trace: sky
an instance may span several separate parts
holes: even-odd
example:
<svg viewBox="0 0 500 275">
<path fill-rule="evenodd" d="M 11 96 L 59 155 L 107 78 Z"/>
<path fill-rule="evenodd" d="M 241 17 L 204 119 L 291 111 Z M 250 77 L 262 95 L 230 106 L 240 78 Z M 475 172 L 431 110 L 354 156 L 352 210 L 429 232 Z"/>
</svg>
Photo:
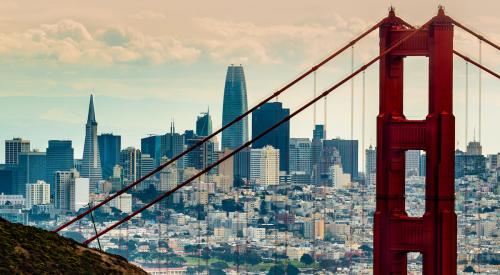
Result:
<svg viewBox="0 0 500 275">
<path fill-rule="evenodd" d="M 447 14 L 495 42 L 500 42 L 500 2 L 495 0 L 477 1 L 301 1 L 297 0 L 253 1 L 164 1 L 94 1 L 46 1 L 2 0 L 0 7 L 0 140 L 22 137 L 31 141 L 32 147 L 45 151 L 48 139 L 71 139 L 75 150 L 75 159 L 82 156 L 89 97 L 93 93 L 99 133 L 114 133 L 122 136 L 122 147 L 133 146 L 140 148 L 140 139 L 150 134 L 167 133 L 171 120 L 175 121 L 177 132 L 195 128 L 196 116 L 210 107 L 214 128 L 220 128 L 225 74 L 228 64 L 243 64 L 246 73 L 249 107 L 255 104 L 386 16 L 389 6 L 394 6 L 398 16 L 415 25 L 422 24 L 436 14 L 438 4 L 444 5 Z M 363 78 L 359 76 L 330 95 L 327 100 L 327 137 L 351 138 L 350 98 L 351 84 L 354 88 L 353 138 L 361 140 L 361 109 Z M 427 62 L 425 58 L 406 58 L 405 63 L 405 112 L 409 118 L 424 118 L 427 104 Z M 482 139 L 484 153 L 500 152 L 500 129 L 495 118 L 500 116 L 500 92 L 498 79 L 482 73 L 483 112 Z M 465 142 L 465 62 L 455 57 L 454 64 L 454 97 L 457 147 L 463 149 Z M 375 143 L 375 120 L 378 108 L 378 69 L 376 64 L 365 72 L 366 122 L 365 146 Z M 317 89 L 318 93 L 348 75 L 351 69 L 351 51 L 346 52 L 317 72 Z M 479 74 L 477 69 L 469 65 L 469 139 L 479 138 L 478 108 Z M 277 99 L 293 111 L 313 96 L 313 79 L 309 78 Z M 375 32 L 354 47 L 354 69 L 377 55 L 378 36 Z M 311 109 L 291 121 L 291 137 L 312 137 L 313 113 Z M 455 48 L 473 58 L 478 59 L 478 40 L 456 28 Z M 500 72 L 500 53 L 489 46 L 482 45 L 482 64 Z M 317 123 L 324 123 L 324 101 L 317 105 Z M 0 148 L 0 163 L 4 162 L 4 144 Z"/>
</svg>

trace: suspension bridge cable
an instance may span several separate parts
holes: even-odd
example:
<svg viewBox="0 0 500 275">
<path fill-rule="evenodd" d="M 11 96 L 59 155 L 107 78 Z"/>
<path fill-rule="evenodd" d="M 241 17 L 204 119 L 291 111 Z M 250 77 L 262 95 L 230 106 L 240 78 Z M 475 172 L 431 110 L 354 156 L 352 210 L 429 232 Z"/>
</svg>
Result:
<svg viewBox="0 0 500 275">
<path fill-rule="evenodd" d="M 349 235 L 349 250 L 350 252 L 353 244 L 354 233 L 353 212 L 353 192 L 354 171 L 355 173 L 354 166 L 354 123 L 354 77 L 349 81 L 351 82 L 350 101 L 350 127 L 351 161 L 351 182 L 350 186 L 351 190 L 350 195 L 349 223 L 351 225 Z M 354 44 L 351 48 L 351 74 L 354 70 Z M 349 257 L 349 269 L 352 273 L 352 257 Z"/>
<path fill-rule="evenodd" d="M 458 22 L 452 18 L 449 18 L 452 20 L 453 24 L 457 26 L 476 37 L 480 40 L 485 42 L 498 50 L 500 50 L 500 46 L 498 46 L 495 42 L 494 44 L 491 40 L 487 39 L 483 36 L 473 31 L 462 24 Z"/>
<path fill-rule="evenodd" d="M 363 173 L 362 196 L 362 198 L 361 196 L 362 204 L 362 243 L 366 242 L 365 241 L 365 200 L 366 186 L 365 151 L 365 103 L 366 99 L 365 84 L 365 72 L 367 71 L 363 71 L 362 76 L 362 115 L 361 113 L 362 121 L 362 135 L 361 140 L 362 144 L 361 149 L 361 157 L 362 159 L 361 164 Z"/>
<path fill-rule="evenodd" d="M 157 167 L 137 180 L 113 194 L 88 210 L 87 210 L 54 230 L 52 232 L 58 232 L 85 216 L 96 209 L 104 205 L 113 199 L 129 190 L 133 187 L 150 177 L 181 158 L 201 145 L 215 137 L 223 131 L 241 120 L 263 105 L 287 90 L 306 77 L 317 70 L 337 56 L 379 27 L 383 23 L 385 22 L 386 18 L 384 18 L 344 46 L 327 57 L 317 64 L 312 67 L 307 71 L 300 75 L 280 89 L 242 114 L 237 117 L 233 120 L 199 141 L 195 144 L 182 152 L 163 164 Z"/>
<path fill-rule="evenodd" d="M 469 96 L 468 85 L 469 87 L 468 80 L 468 66 L 469 62 L 467 60 L 465 63 L 465 141 L 464 145 L 465 147 L 464 149 L 466 150 L 468 142 L 468 125 L 469 115 L 468 110 L 469 106 L 468 102 L 469 100 Z"/>
<path fill-rule="evenodd" d="M 483 141 L 482 140 L 482 71 L 479 67 L 478 69 L 478 81 L 479 97 L 478 101 L 479 107 L 478 112 L 479 112 L 478 116 L 479 124 L 479 142 Z M 482 42 L 483 41 L 479 40 L 479 64 L 483 63 L 482 62 Z"/>
<path fill-rule="evenodd" d="M 151 201 L 122 219 L 116 222 L 99 233 L 85 241 L 83 244 L 86 245 L 102 235 L 105 234 L 122 223 L 129 220 L 133 217 L 165 198 L 168 197 L 205 173 L 216 167 L 223 162 L 250 145 L 255 141 L 261 138 L 273 130 L 297 115 L 345 83 L 358 74 L 363 71 L 399 46 L 431 23 L 433 19 L 431 19 L 418 28 L 415 29 L 410 33 L 406 35 L 397 42 L 354 72 L 332 86 L 315 98 L 302 106 L 298 109 L 252 139 L 248 141 L 220 159 L 177 186 Z"/>
<path fill-rule="evenodd" d="M 313 106 L 313 128 L 314 128 L 317 122 L 317 107 L 315 103 Z M 316 83 L 317 71 L 314 71 L 313 78 L 313 93 L 314 99 L 316 96 Z"/>
<path fill-rule="evenodd" d="M 472 64 L 478 67 L 484 71 L 490 74 L 495 77 L 500 79 L 500 74 L 495 72 L 492 70 L 477 62 L 473 60 L 467 56 L 455 50 L 453 50 L 453 53 L 458 56 Z"/>
</svg>

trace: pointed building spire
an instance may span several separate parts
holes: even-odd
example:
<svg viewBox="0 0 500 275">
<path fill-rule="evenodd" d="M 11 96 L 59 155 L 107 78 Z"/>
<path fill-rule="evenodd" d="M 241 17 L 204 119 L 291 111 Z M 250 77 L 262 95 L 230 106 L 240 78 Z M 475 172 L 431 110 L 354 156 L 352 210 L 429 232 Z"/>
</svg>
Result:
<svg viewBox="0 0 500 275">
<path fill-rule="evenodd" d="M 93 96 L 91 93 L 90 99 L 88 115 L 87 124 L 93 123 L 97 123 L 95 118 L 95 114 L 93 100 Z"/>
</svg>

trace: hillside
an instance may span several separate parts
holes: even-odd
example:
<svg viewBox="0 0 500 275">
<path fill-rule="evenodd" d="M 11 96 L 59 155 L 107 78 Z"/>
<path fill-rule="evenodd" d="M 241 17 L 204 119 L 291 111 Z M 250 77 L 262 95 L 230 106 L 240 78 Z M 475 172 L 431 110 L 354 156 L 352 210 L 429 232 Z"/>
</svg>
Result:
<svg viewBox="0 0 500 275">
<path fill-rule="evenodd" d="M 33 227 L 10 223 L 5 220 L 0 218 L 0 274 L 148 274 L 141 269 L 127 262 L 127 260 L 119 256 L 84 247 L 73 240 L 62 237 L 54 233 Z"/>
</svg>

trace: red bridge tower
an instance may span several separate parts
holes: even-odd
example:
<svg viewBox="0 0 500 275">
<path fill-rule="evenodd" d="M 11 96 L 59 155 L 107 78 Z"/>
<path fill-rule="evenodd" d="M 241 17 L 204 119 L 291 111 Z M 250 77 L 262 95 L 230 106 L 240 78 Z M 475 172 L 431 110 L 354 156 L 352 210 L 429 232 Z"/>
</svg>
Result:
<svg viewBox="0 0 500 275">
<path fill-rule="evenodd" d="M 455 122 L 452 108 L 453 60 L 453 27 L 452 20 L 444 14 L 444 10 L 440 8 L 438 13 L 428 26 L 414 35 L 380 60 L 380 104 L 377 122 L 377 164 L 376 209 L 374 225 L 374 275 L 407 274 L 407 252 L 420 252 L 423 256 L 423 274 L 432 274 L 441 275 L 456 274 L 456 240 L 457 223 L 454 208 L 454 162 Z M 427 117 L 423 120 L 407 120 L 403 112 L 403 61 L 405 56 L 427 56 L 429 60 L 429 106 Z M 426 150 L 427 156 L 425 194 L 425 214 L 421 217 L 409 217 L 405 210 L 405 150 Z M 414 30 L 410 28 L 391 10 L 384 24 L 380 26 L 380 49 L 381 53 Z"/>
</svg>

